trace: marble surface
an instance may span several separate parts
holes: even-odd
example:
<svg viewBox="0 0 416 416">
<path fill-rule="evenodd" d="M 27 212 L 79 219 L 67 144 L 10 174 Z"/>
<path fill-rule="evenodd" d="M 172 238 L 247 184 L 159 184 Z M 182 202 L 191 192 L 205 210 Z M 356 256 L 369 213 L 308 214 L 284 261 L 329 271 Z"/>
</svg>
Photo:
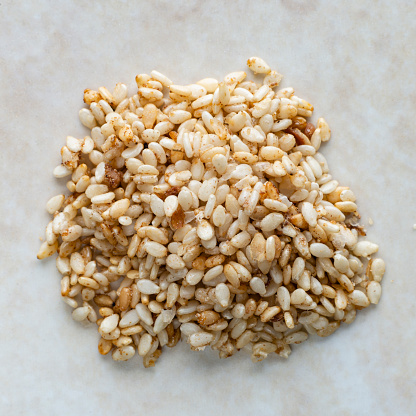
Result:
<svg viewBox="0 0 416 416">
<path fill-rule="evenodd" d="M 414 312 L 416 284 L 415 269 L 416 216 L 414 119 L 416 112 L 416 84 L 413 77 L 416 64 L 416 27 L 413 1 L 357 0 L 331 2 L 322 0 L 248 1 L 70 1 L 0 1 L 0 176 L 2 180 L 0 190 L 0 304 L 3 312 L 0 321 L 0 414 L 25 415 L 132 414 L 207 415 L 407 415 L 416 414 L 416 361 Z M 83 327 L 71 320 L 70 309 L 59 298 L 59 278 L 53 260 L 40 262 L 35 258 L 48 218 L 43 206 L 49 197 L 64 190 L 64 182 L 53 179 L 52 170 L 59 161 L 59 152 L 66 135 L 83 136 L 86 132 L 77 119 L 84 88 L 111 87 L 119 80 L 133 87 L 135 74 L 157 69 L 182 84 L 208 76 L 223 77 L 226 73 L 244 68 L 247 57 L 259 55 L 285 75 L 283 86 L 294 86 L 298 94 L 314 103 L 317 116 L 325 116 L 333 131 L 333 139 L 322 148 L 336 179 L 355 190 L 364 225 L 371 216 L 375 224 L 367 229 L 369 238 L 380 244 L 380 254 L 386 261 L 388 270 L 383 281 L 383 294 L 380 304 L 360 313 L 355 323 L 327 339 L 314 339 L 296 348 L 288 361 L 273 359 L 254 365 L 244 353 L 221 362 L 213 352 L 191 353 L 185 344 L 165 352 L 156 367 L 145 371 L 137 361 L 119 364 L 97 353 L 97 333 L 93 327 Z"/>
</svg>

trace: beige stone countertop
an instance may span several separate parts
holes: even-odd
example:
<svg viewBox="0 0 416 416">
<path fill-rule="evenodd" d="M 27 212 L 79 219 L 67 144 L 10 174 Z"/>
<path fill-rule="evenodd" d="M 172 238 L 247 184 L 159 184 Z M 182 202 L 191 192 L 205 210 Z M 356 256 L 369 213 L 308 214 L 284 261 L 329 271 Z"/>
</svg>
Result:
<svg viewBox="0 0 416 416">
<path fill-rule="evenodd" d="M 0 414 L 5 415 L 242 415 L 383 415 L 408 416 L 416 414 L 416 333 L 414 316 L 416 293 L 415 231 L 416 215 L 415 119 L 416 113 L 416 31 L 414 2 L 381 0 L 181 1 L 0 1 L 0 254 L 0 302 L 2 309 L 0 321 Z M 60 160 L 59 151 L 67 135 L 81 137 L 87 133 L 77 118 L 84 88 L 112 87 L 119 81 L 127 83 L 133 92 L 135 75 L 156 69 L 183 85 L 210 76 L 221 78 L 230 71 L 244 69 L 249 56 L 259 56 L 284 75 L 283 86 L 293 86 L 297 94 L 315 104 L 315 116 L 324 116 L 333 131 L 332 140 L 321 148 L 337 181 L 353 188 L 369 239 L 380 245 L 379 254 L 388 264 L 380 304 L 359 313 L 355 322 L 326 339 L 314 339 L 294 348 L 288 361 L 274 357 L 254 365 L 244 351 L 227 360 L 219 360 L 215 351 L 191 352 L 187 343 L 165 351 L 155 367 L 145 370 L 136 356 L 131 362 L 117 363 L 97 353 L 98 335 L 94 326 L 84 327 L 71 319 L 71 309 L 60 300 L 60 279 L 53 260 L 40 262 L 35 257 L 49 217 L 43 206 L 50 197 L 66 190 L 64 180 L 56 180 L 51 173 Z"/>
</svg>

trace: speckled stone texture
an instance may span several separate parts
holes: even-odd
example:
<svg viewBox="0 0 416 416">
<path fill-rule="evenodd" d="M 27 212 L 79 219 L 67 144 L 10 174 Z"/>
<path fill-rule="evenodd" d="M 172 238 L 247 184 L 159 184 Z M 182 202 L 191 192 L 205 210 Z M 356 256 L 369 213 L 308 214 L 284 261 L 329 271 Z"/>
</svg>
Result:
<svg viewBox="0 0 416 416">
<path fill-rule="evenodd" d="M 247 1 L 6 1 L 0 1 L 0 178 L 1 290 L 0 349 L 1 415 L 145 415 L 352 415 L 416 415 L 416 361 L 414 313 L 416 284 L 415 271 L 416 215 L 415 168 L 416 60 L 416 15 L 413 1 L 366 0 L 332 1 L 315 0 Z M 69 307 L 60 300 L 60 279 L 53 260 L 40 262 L 35 257 L 49 216 L 43 208 L 48 198 L 64 190 L 64 182 L 53 179 L 52 170 L 59 161 L 59 150 L 68 134 L 81 137 L 87 133 L 77 119 L 84 89 L 124 82 L 134 89 L 134 75 L 157 69 L 179 83 L 188 83 L 207 76 L 221 77 L 230 71 L 244 69 L 247 57 L 259 55 L 285 76 L 282 86 L 294 86 L 298 95 L 314 103 L 316 117 L 324 116 L 332 128 L 333 139 L 322 148 L 335 178 L 353 189 L 370 239 L 380 244 L 380 253 L 387 265 L 380 305 L 362 311 L 352 326 L 346 326 L 327 339 L 313 339 L 295 348 L 289 360 L 269 359 L 255 365 L 244 352 L 228 360 L 218 360 L 215 352 L 191 353 L 186 344 L 165 352 L 154 369 L 144 370 L 137 359 L 120 364 L 98 354 L 96 327 L 85 328 L 72 321 Z M 375 221 L 368 227 L 369 216 Z"/>
</svg>

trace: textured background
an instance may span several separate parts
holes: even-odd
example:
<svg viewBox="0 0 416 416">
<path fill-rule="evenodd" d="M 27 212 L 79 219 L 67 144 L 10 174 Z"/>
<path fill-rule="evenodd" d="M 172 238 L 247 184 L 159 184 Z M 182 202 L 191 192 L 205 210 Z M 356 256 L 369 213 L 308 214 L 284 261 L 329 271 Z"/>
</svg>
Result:
<svg viewBox="0 0 416 416">
<path fill-rule="evenodd" d="M 414 119 L 416 111 L 416 84 L 413 76 L 416 65 L 416 31 L 413 1 L 312 1 L 308 0 L 254 1 L 32 1 L 20 2 L 0 0 L 0 237 L 0 304 L 2 308 L 0 323 L 0 413 L 17 415 L 182 414 L 343 415 L 415 415 L 416 366 L 414 313 L 416 285 L 415 270 L 416 212 Z M 68 134 L 81 137 L 87 133 L 77 119 L 84 88 L 112 87 L 119 80 L 134 88 L 134 75 L 157 69 L 179 83 L 189 83 L 207 76 L 222 77 L 230 71 L 244 69 L 247 57 L 258 55 L 285 75 L 283 86 L 294 86 L 298 95 L 314 103 L 316 116 L 324 116 L 333 130 L 333 139 L 321 149 L 328 160 L 334 177 L 355 190 L 364 225 L 371 216 L 375 224 L 367 229 L 369 238 L 380 244 L 380 255 L 386 260 L 388 271 L 383 282 L 383 294 L 380 304 L 360 313 L 355 323 L 327 339 L 312 340 L 296 348 L 288 361 L 270 359 L 254 366 L 244 353 L 221 362 L 213 352 L 190 353 L 186 344 L 165 352 L 155 368 L 145 371 L 137 359 L 120 365 L 98 355 L 96 329 L 81 327 L 70 318 L 70 308 L 59 299 L 59 278 L 53 260 L 38 262 L 35 258 L 48 218 L 43 206 L 49 197 L 63 191 L 64 183 L 53 178 L 52 170 L 59 162 L 59 150 Z"/>
</svg>

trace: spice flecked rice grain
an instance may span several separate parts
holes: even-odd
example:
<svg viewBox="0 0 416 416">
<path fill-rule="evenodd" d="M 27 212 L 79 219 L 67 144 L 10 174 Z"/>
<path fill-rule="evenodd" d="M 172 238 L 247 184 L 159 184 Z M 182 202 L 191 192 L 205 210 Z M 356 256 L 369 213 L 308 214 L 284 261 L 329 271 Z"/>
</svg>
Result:
<svg viewBox="0 0 416 416">
<path fill-rule="evenodd" d="M 331 177 L 326 159 L 319 151 L 321 144 L 330 139 L 330 128 L 322 117 L 315 125 L 308 121 L 314 111 L 311 104 L 295 95 L 293 88 L 275 89 L 283 77 L 260 58 L 252 57 L 247 63 L 252 72 L 264 75 L 262 85 L 248 80 L 244 71 L 229 73 L 221 82 L 209 77 L 190 85 L 178 85 L 157 71 L 136 76 L 138 92 L 129 98 L 125 84 L 118 83 L 112 93 L 105 87 L 84 91 L 85 108 L 78 113 L 81 121 L 92 133 L 82 139 L 69 136 L 61 150 L 62 163 L 53 170 L 57 178 L 68 178 L 69 196 L 56 195 L 47 202 L 46 210 L 54 216 L 46 228 L 46 239 L 38 253 L 39 260 L 58 253 L 56 265 L 62 275 L 61 292 L 64 301 L 73 309 L 73 320 L 96 322 L 100 336 L 98 349 L 101 354 L 111 354 L 115 361 L 126 361 L 138 353 L 146 367 L 153 366 L 165 346 L 172 347 L 183 337 L 194 351 L 210 346 L 224 359 L 242 348 L 249 352 L 254 363 L 274 353 L 287 359 L 293 344 L 299 344 L 313 334 L 325 337 L 335 332 L 343 322 L 349 324 L 354 321 L 357 310 L 379 302 L 385 265 L 382 259 L 370 257 L 378 251 L 378 245 L 358 238 L 365 232 L 356 224 L 358 213 L 353 192 Z"/>
</svg>

